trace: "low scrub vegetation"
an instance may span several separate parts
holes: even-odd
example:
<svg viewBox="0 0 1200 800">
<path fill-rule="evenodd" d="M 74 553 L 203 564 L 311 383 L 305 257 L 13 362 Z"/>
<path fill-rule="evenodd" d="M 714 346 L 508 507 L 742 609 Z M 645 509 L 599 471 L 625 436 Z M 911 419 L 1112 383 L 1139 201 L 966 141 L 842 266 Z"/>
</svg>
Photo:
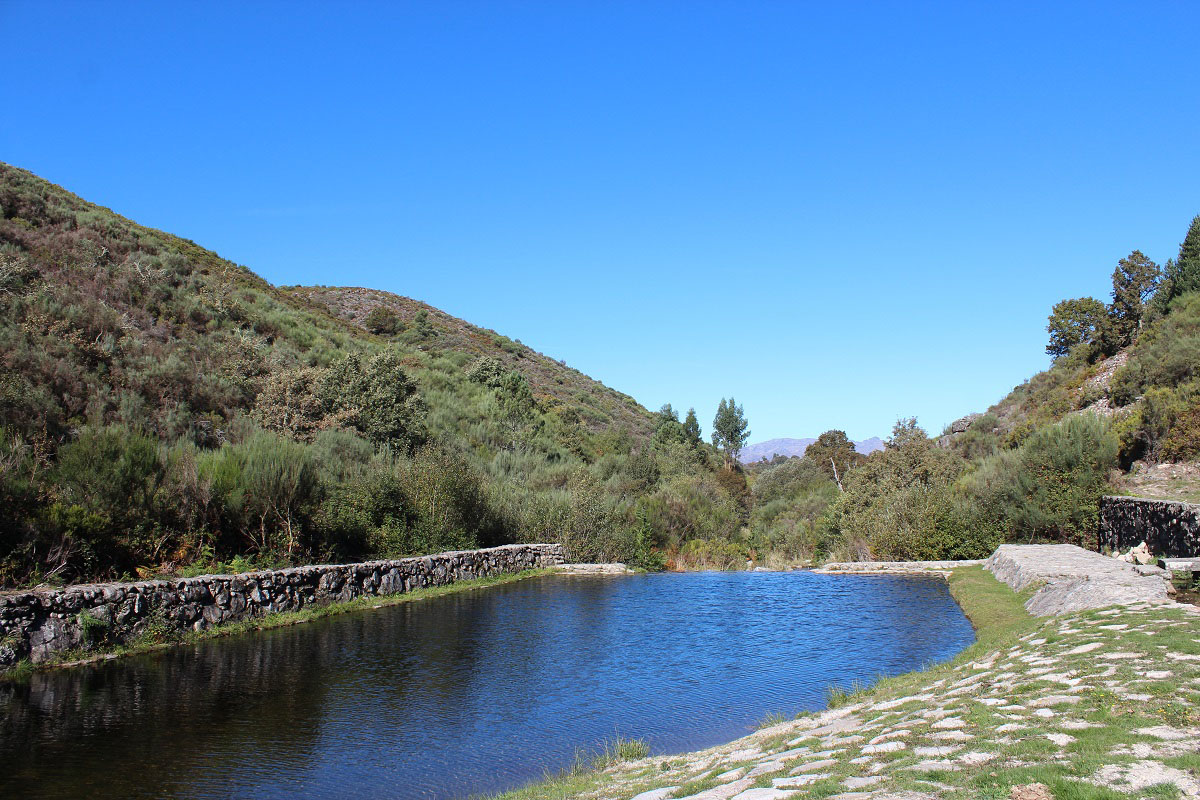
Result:
<svg viewBox="0 0 1200 800">
<path fill-rule="evenodd" d="M 898 423 L 884 450 L 863 458 L 842 431 L 826 431 L 801 458 L 743 467 L 737 458 L 751 431 L 741 404 L 722 398 L 706 443 L 694 409 L 682 416 L 669 404 L 655 413 L 514 340 L 473 326 L 410 299 L 362 289 L 276 287 L 186 240 L 137 225 L 13 167 L 0 165 L 0 585 L 74 581 L 407 555 L 520 541 L 562 541 L 575 560 L 620 560 L 642 568 L 724 568 L 828 558 L 938 559 L 979 557 L 1004 540 L 1089 543 L 1110 471 L 1142 459 L 1187 459 L 1200 453 L 1200 221 L 1194 222 L 1178 258 L 1160 268 L 1135 251 L 1114 270 L 1112 304 L 1085 298 L 1056 305 L 1048 327 L 1054 364 L 960 431 L 933 439 L 911 419 Z"/>
<path fill-rule="evenodd" d="M 1113 274 L 1112 304 L 1086 297 L 1056 304 L 1048 322 L 1053 367 L 1027 381 L 989 411 L 933 439 L 911 419 L 898 422 L 883 451 L 856 458 L 843 432 L 829 431 L 800 457 L 755 467 L 748 541 L 798 559 L 960 559 L 985 557 L 1002 542 L 1064 542 L 1095 548 L 1100 496 L 1111 490 L 1111 476 L 1137 461 L 1189 460 L 1200 456 L 1200 291 L 1200 216 L 1190 226 L 1178 259 L 1161 268 L 1137 251 L 1120 260 Z"/>
<path fill-rule="evenodd" d="M 278 288 L 191 242 L 137 225 L 15 168 L 0 164 L 0 585 L 91 580 L 408 555 L 529 540 L 564 542 L 578 560 L 620 560 L 652 570 L 686 547 L 724 565 L 743 558 L 750 492 L 734 460 L 747 431 L 740 407 L 729 400 L 722 420 L 728 441 L 702 443 L 694 410 L 682 421 L 670 406 L 656 413 L 513 340 L 473 326 L 406 298 L 365 290 Z"/>
</svg>

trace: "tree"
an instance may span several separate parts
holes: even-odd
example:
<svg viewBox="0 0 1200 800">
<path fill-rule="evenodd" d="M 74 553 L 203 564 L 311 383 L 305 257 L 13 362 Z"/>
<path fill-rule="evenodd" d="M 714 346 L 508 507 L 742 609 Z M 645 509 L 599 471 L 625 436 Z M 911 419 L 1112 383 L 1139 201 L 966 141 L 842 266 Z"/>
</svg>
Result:
<svg viewBox="0 0 1200 800">
<path fill-rule="evenodd" d="M 1048 320 L 1047 331 L 1050 335 L 1050 341 L 1046 348 L 1046 352 L 1056 358 L 1069 354 L 1074 347 L 1083 344 L 1099 344 L 1104 336 L 1107 326 L 1107 309 L 1102 302 L 1090 297 L 1064 300 L 1055 305 Z"/>
<path fill-rule="evenodd" d="M 1200 214 L 1192 220 L 1180 249 L 1178 257 L 1165 265 L 1161 288 L 1155 297 L 1155 305 L 1164 311 L 1175 298 L 1189 292 L 1200 290 Z"/>
<path fill-rule="evenodd" d="M 285 434 L 302 441 L 311 441 L 317 432 L 332 425 L 333 421 L 326 421 L 328 409 L 317 392 L 327 371 L 317 368 L 306 367 L 284 370 L 268 376 L 256 398 L 251 417 L 264 429 Z"/>
<path fill-rule="evenodd" d="M 431 339 L 439 334 L 431 321 L 427 310 L 421 308 L 414 317 L 415 329 L 420 339 L 425 340 Z"/>
<path fill-rule="evenodd" d="M 804 459 L 810 461 L 830 479 L 842 487 L 842 483 L 848 472 L 862 460 L 863 456 L 856 451 L 854 444 L 842 430 L 831 430 L 823 433 L 805 449 Z"/>
<path fill-rule="evenodd" d="M 750 433 L 742 407 L 737 405 L 732 396 L 727 401 L 722 397 L 714 419 L 712 438 L 713 444 L 723 452 L 726 469 L 732 468 L 749 437 Z"/>
<path fill-rule="evenodd" d="M 400 352 L 390 349 L 373 357 L 368 365 L 368 394 L 360 400 L 360 430 L 375 443 L 386 443 L 403 450 L 408 450 L 423 442 L 425 437 L 424 425 L 427 409 L 416 385 L 402 369 Z"/>
<path fill-rule="evenodd" d="M 656 428 L 667 422 L 679 422 L 678 414 L 671 404 L 667 403 L 660 408 L 656 415 Z"/>
<path fill-rule="evenodd" d="M 678 419 L 678 415 L 674 408 L 669 403 L 662 406 L 660 410 L 655 414 L 655 429 L 653 437 L 656 442 L 661 443 L 677 442 L 682 444 L 687 442 L 687 434 Z"/>
<path fill-rule="evenodd" d="M 689 408 L 683 426 L 686 435 L 690 444 L 694 447 L 698 446 L 701 442 L 701 429 L 694 408 Z"/>
<path fill-rule="evenodd" d="M 1160 267 L 1137 249 L 1128 256 L 1120 260 L 1112 276 L 1112 294 L 1113 300 L 1110 311 L 1116 343 L 1120 348 L 1130 345 L 1140 329 L 1147 299 L 1153 295 L 1160 279 Z"/>
</svg>

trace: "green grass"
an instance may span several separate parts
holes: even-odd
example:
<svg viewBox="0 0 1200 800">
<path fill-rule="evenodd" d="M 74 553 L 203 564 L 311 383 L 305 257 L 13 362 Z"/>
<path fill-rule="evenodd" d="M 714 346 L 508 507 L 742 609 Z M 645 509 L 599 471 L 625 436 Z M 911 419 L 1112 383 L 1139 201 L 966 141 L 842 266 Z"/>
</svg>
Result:
<svg viewBox="0 0 1200 800">
<path fill-rule="evenodd" d="M 47 661 L 35 664 L 25 660 L 0 673 L 0 683 L 26 681 L 34 671 L 81 666 L 97 661 L 150 652 L 212 639 L 296 625 L 328 617 L 411 602 L 510 583 L 528 578 L 552 573 L 554 569 L 531 569 L 519 572 L 460 581 L 442 586 L 422 588 L 399 594 L 360 597 L 349 601 L 305 608 L 294 612 L 274 613 L 219 625 L 202 631 L 177 631 L 155 630 L 123 644 L 84 650 L 66 651 Z"/>
<path fill-rule="evenodd" d="M 555 800 L 576 796 L 602 783 L 604 770 L 619 764 L 644 758 L 649 755 L 649 745 L 645 740 L 627 738 L 617 735 L 613 739 L 602 742 L 598 753 L 590 757 L 581 751 L 577 751 L 574 763 L 569 767 L 556 773 L 547 772 L 542 780 L 497 796 L 506 800 Z"/>
<path fill-rule="evenodd" d="M 755 729 L 760 730 L 778 725 L 791 720 L 793 718 L 779 712 L 770 712 L 755 724 Z"/>
<path fill-rule="evenodd" d="M 642 759 L 649 755 L 649 744 L 643 739 L 635 739 L 627 738 L 617 735 L 613 739 L 604 741 L 601 745 L 601 749 L 592 762 L 592 768 L 602 769 L 618 763 Z"/>
<path fill-rule="evenodd" d="M 1038 622 L 1023 608 L 1030 592 L 1016 593 L 981 567 L 961 567 L 952 571 L 948 579 L 950 592 L 976 630 L 977 643 L 970 649 L 995 649 L 1001 641 L 1007 641 L 1034 629 Z"/>
</svg>

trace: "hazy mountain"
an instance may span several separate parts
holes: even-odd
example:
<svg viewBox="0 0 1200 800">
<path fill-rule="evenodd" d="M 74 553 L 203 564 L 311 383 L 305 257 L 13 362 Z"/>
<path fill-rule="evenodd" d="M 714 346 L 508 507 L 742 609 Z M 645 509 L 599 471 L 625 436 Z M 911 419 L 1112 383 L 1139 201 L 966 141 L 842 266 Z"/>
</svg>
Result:
<svg viewBox="0 0 1200 800">
<path fill-rule="evenodd" d="M 817 440 L 813 438 L 778 438 L 762 442 L 747 445 L 742 451 L 740 459 L 743 463 L 753 463 L 765 458 L 770 461 L 775 455 L 781 455 L 785 457 L 802 456 L 809 445 Z M 862 454 L 868 454 L 884 448 L 884 442 L 878 437 L 872 437 L 855 443 L 855 449 Z"/>
</svg>

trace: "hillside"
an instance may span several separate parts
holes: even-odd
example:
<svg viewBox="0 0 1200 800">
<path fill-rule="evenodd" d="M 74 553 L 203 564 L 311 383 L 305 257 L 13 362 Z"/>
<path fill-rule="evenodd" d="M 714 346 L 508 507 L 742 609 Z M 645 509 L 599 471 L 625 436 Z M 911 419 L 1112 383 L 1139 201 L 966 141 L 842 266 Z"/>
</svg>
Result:
<svg viewBox="0 0 1200 800">
<path fill-rule="evenodd" d="M 431 347 L 479 357 L 496 357 L 507 369 L 518 370 L 530 384 L 535 396 L 548 408 L 573 408 L 590 430 L 598 430 L 611 425 L 625 428 L 641 436 L 653 433 L 652 417 L 632 397 L 618 392 L 566 365 L 565 361 L 551 358 L 492 330 L 480 328 L 422 302 L 383 291 L 365 288 L 320 286 L 316 287 L 281 287 L 285 295 L 302 300 L 307 305 L 321 307 L 337 318 L 349 322 L 366 333 L 370 315 L 383 308 L 393 312 L 402 330 L 415 330 L 422 311 L 429 322 Z"/>
<path fill-rule="evenodd" d="M 1111 303 L 1088 297 L 1065 299 L 1049 309 L 1046 353 L 1052 357 L 1051 366 L 1018 386 L 984 412 L 967 415 L 932 438 L 914 419 L 900 420 L 882 450 L 857 458 L 841 432 L 833 431 L 819 458 L 805 458 L 750 465 L 756 502 L 750 525 L 766 538 L 781 541 L 800 557 L 852 560 L 907 560 L 984 557 L 1002 542 L 1064 542 L 1094 548 L 1101 496 L 1122 493 L 1192 501 L 1200 497 L 1200 250 L 1200 217 L 1194 218 L 1176 257 L 1160 267 L 1137 250 L 1118 260 L 1112 274 Z"/>
<path fill-rule="evenodd" d="M 580 556 L 638 558 L 653 546 L 678 547 L 677 536 L 733 536 L 739 525 L 735 497 L 716 481 L 712 448 L 674 434 L 654 437 L 664 421 L 630 398 L 506 336 L 471 325 L 415 300 L 369 289 L 278 287 L 186 239 L 142 226 L 14 166 L 0 168 L 0 583 L 148 574 L 215 567 L 228 558 L 261 564 L 397 555 L 526 539 L 572 540 Z M 634 516 L 644 521 L 636 543 L 631 530 Z"/>
</svg>

